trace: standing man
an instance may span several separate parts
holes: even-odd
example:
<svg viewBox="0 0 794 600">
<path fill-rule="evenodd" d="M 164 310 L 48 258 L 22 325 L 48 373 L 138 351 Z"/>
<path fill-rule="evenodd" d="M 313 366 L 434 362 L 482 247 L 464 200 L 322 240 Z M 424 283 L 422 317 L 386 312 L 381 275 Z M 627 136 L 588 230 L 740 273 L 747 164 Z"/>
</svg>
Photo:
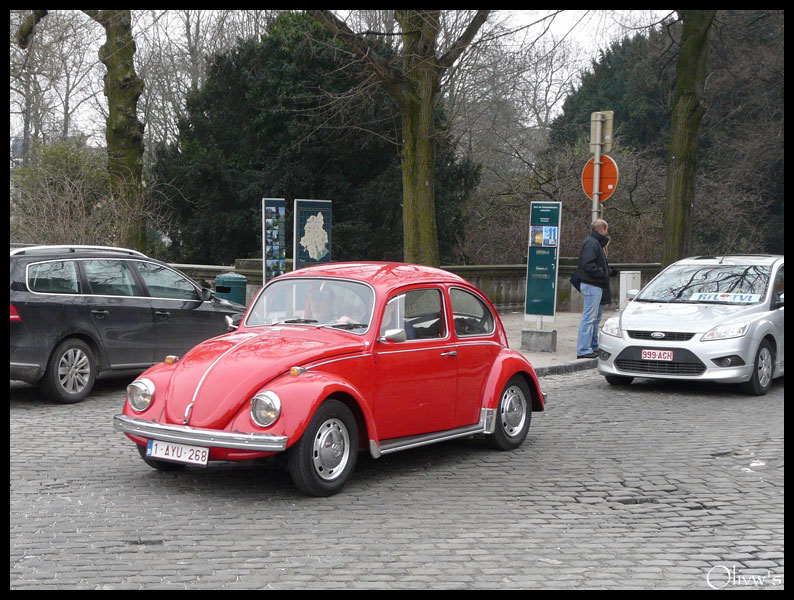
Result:
<svg viewBox="0 0 794 600">
<path fill-rule="evenodd" d="M 608 235 L 608 223 L 602 219 L 598 219 L 593 222 L 592 229 L 589 235 L 584 241 L 581 248 L 578 266 L 579 277 L 581 281 L 580 290 L 584 298 L 584 304 L 581 322 L 578 330 L 577 349 L 577 358 L 596 358 L 598 354 L 598 330 L 603 311 L 603 306 L 611 301 L 609 281 L 609 268 L 605 249 L 610 239 Z"/>
</svg>

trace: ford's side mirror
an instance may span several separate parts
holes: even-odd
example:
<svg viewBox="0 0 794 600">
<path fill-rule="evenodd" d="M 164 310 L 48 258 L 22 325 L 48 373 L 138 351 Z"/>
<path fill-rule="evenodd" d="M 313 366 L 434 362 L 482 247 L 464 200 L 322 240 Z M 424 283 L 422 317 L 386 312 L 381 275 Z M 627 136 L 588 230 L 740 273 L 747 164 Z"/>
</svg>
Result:
<svg viewBox="0 0 794 600">
<path fill-rule="evenodd" d="M 639 294 L 639 290 L 637 289 L 631 289 L 626 292 L 626 295 L 628 300 L 632 300 Z"/>
</svg>

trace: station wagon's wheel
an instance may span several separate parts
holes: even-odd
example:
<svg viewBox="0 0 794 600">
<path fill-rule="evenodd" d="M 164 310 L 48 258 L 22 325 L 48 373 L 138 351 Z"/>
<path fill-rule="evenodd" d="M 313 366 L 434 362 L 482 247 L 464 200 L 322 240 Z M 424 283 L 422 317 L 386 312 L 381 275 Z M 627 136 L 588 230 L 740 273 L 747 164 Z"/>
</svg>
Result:
<svg viewBox="0 0 794 600">
<path fill-rule="evenodd" d="M 48 396 L 61 403 L 68 404 L 80 402 L 89 394 L 93 387 L 97 373 L 96 361 L 93 352 L 85 342 L 77 338 L 69 338 L 60 343 L 53 352 L 49 360 L 42 383 L 43 390 Z"/>
<path fill-rule="evenodd" d="M 185 464 L 173 462 L 157 460 L 146 456 L 146 445 L 135 444 L 143 461 L 149 466 L 157 470 L 165 472 L 170 472 L 183 470 L 186 466 Z"/>
<path fill-rule="evenodd" d="M 519 447 L 524 442 L 530 426 L 531 418 L 531 395 L 527 382 L 519 375 L 515 375 L 507 383 L 502 391 L 497 409 L 495 428 L 494 434 L 488 437 L 492 447 L 503 450 L 511 450 Z"/>
<path fill-rule="evenodd" d="M 759 346 L 754 359 L 753 368 L 750 380 L 744 384 L 745 391 L 751 394 L 760 396 L 765 395 L 771 386 L 774 367 L 774 354 L 770 343 L 766 340 L 762 340 Z"/>
<path fill-rule="evenodd" d="M 291 476 L 296 486 L 304 493 L 315 496 L 330 496 L 340 491 L 350 476 L 356 463 L 358 446 L 358 432 L 355 418 L 347 406 L 337 400 L 329 399 L 320 405 L 300 439 L 290 448 L 288 456 L 288 465 Z"/>
</svg>

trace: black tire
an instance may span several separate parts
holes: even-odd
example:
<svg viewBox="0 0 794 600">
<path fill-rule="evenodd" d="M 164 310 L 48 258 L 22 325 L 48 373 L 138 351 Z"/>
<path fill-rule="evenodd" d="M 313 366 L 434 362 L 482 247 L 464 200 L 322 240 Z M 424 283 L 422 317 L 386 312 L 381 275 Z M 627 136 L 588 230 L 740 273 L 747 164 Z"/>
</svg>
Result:
<svg viewBox="0 0 794 600">
<path fill-rule="evenodd" d="M 171 472 L 183 470 L 186 466 L 185 464 L 166 461 L 157 460 L 146 456 L 146 446 L 137 444 L 135 444 L 143 461 L 149 466 L 157 470 L 164 472 Z"/>
<path fill-rule="evenodd" d="M 605 379 L 610 385 L 619 386 L 624 386 L 629 385 L 633 382 L 634 378 L 629 376 L 611 375 L 604 375 Z"/>
<path fill-rule="evenodd" d="M 42 388 L 46 395 L 59 403 L 68 404 L 78 403 L 85 399 L 92 389 L 97 376 L 97 365 L 93 352 L 85 342 L 78 338 L 69 338 L 60 343 L 51 354 L 42 383 Z"/>
<path fill-rule="evenodd" d="M 522 445 L 530 429 L 532 410 L 532 396 L 528 385 L 521 375 L 514 375 L 506 384 L 500 395 L 495 421 L 495 429 L 493 434 L 487 437 L 491 447 L 502 450 L 514 450 Z"/>
<path fill-rule="evenodd" d="M 762 340 L 757 350 L 753 364 L 753 369 L 750 380 L 743 385 L 744 390 L 749 394 L 754 395 L 761 396 L 766 394 L 771 386 L 773 377 L 775 358 L 774 352 L 770 343 L 766 340 Z"/>
<path fill-rule="evenodd" d="M 307 495 L 323 497 L 338 493 L 348 480 L 354 469 L 357 458 L 358 446 L 358 431 L 355 418 L 349 409 L 342 402 L 329 398 L 320 405 L 300 439 L 288 450 L 288 468 L 293 481 L 298 489 Z"/>
</svg>

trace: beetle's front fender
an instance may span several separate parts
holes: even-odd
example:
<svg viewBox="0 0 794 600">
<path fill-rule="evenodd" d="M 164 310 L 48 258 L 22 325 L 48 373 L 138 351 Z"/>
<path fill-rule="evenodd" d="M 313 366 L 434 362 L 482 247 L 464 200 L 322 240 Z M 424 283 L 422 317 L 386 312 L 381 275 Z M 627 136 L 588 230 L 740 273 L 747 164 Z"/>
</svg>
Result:
<svg viewBox="0 0 794 600">
<path fill-rule="evenodd" d="M 522 354 L 508 348 L 503 348 L 494 362 L 485 387 L 483 401 L 483 408 L 494 409 L 498 408 L 501 393 L 509 379 L 517 374 L 522 376 L 529 386 L 532 396 L 532 410 L 536 412 L 544 411 L 544 397 L 536 374 L 532 366 Z"/>
<path fill-rule="evenodd" d="M 270 427 L 262 428 L 253 423 L 250 414 L 250 403 L 246 402 L 236 417 L 232 429 L 248 430 L 254 429 L 260 432 L 289 437 L 288 447 L 295 443 L 302 435 L 320 404 L 328 398 L 333 396 L 344 401 L 348 398 L 357 405 L 352 407 L 354 414 L 357 407 L 363 420 L 370 438 L 376 436 L 376 430 L 371 408 L 361 392 L 352 384 L 344 378 L 334 374 L 313 371 L 309 370 L 297 375 L 286 374 L 268 383 L 263 389 L 276 393 L 281 400 L 282 407 L 279 419 Z"/>
</svg>

